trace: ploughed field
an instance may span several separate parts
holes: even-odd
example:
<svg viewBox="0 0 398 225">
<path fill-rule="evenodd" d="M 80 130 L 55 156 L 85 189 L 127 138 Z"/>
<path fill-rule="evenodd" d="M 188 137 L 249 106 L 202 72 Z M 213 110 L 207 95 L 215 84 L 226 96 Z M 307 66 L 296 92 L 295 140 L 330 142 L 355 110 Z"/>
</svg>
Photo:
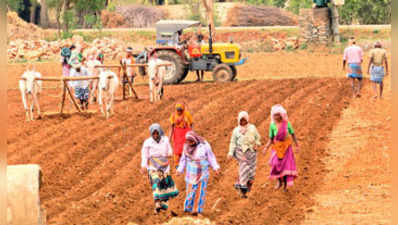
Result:
<svg viewBox="0 0 398 225">
<path fill-rule="evenodd" d="M 125 101 L 117 101 L 115 105 L 115 115 L 108 120 L 103 119 L 102 114 L 74 114 L 49 116 L 29 123 L 24 122 L 24 114 L 19 91 L 15 89 L 8 89 L 8 107 L 9 119 L 8 138 L 8 164 L 31 163 L 41 164 L 44 177 L 41 193 L 42 204 L 47 210 L 49 224 L 69 225 L 74 224 L 101 224 L 124 225 L 131 221 L 140 224 L 155 224 L 165 222 L 171 217 L 169 213 L 154 215 L 151 191 L 147 176 L 139 173 L 142 143 L 149 135 L 148 127 L 154 122 L 159 122 L 168 134 L 169 128 L 169 118 L 177 101 L 185 101 L 194 117 L 194 129 L 209 141 L 220 165 L 222 173 L 218 176 L 211 172 L 207 194 L 204 216 L 219 224 L 297 224 L 304 220 L 305 211 L 314 204 L 312 196 L 320 185 L 318 183 L 327 172 L 321 160 L 326 156 L 327 137 L 339 119 L 342 110 L 350 104 L 350 86 L 340 78 L 300 78 L 292 79 L 245 81 L 218 84 L 209 82 L 166 86 L 164 99 L 160 102 L 153 104 L 148 103 L 148 86 L 137 86 L 137 91 L 141 100 L 130 99 Z M 273 104 L 283 104 L 288 111 L 289 118 L 301 143 L 301 151 L 296 156 L 299 174 L 294 186 L 288 193 L 273 190 L 274 183 L 268 180 L 270 151 L 265 155 L 259 152 L 256 180 L 248 199 L 240 199 L 233 185 L 237 177 L 238 166 L 236 160 L 226 160 L 231 132 L 237 124 L 237 116 L 240 110 L 249 111 L 250 121 L 256 125 L 262 137 L 263 145 L 267 141 L 270 109 Z M 57 111 L 60 101 L 60 91 L 56 89 L 45 89 L 41 99 L 42 111 Z M 170 202 L 170 209 L 182 216 L 185 187 L 183 176 L 176 177 L 172 169 L 173 176 L 181 194 Z M 14 75 L 23 70 L 10 67 Z M 74 110 L 68 100 L 66 110 Z M 97 109 L 97 105 L 92 105 L 90 109 Z M 211 210 L 217 199 L 219 203 Z M 57 86 L 48 83 L 44 86 Z"/>
</svg>

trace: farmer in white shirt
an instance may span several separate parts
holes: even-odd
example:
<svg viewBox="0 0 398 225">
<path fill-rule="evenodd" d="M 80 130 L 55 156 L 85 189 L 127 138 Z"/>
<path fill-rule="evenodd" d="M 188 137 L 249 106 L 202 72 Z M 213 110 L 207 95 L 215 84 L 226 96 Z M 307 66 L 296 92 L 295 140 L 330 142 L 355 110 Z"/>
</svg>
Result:
<svg viewBox="0 0 398 225">
<path fill-rule="evenodd" d="M 81 109 L 86 110 L 88 109 L 89 90 L 89 80 L 75 80 L 77 81 L 73 81 L 72 85 L 74 89 L 75 97 L 80 100 Z M 72 64 L 71 77 L 77 77 L 88 76 L 89 74 L 88 70 L 80 63 L 74 63 L 76 64 Z"/>
</svg>

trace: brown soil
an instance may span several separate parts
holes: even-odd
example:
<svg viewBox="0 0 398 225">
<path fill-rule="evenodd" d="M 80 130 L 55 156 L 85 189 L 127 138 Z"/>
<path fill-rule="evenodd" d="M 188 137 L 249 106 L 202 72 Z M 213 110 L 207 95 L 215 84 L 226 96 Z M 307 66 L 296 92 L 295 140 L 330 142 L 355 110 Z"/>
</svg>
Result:
<svg viewBox="0 0 398 225">
<path fill-rule="evenodd" d="M 160 103 L 148 104 L 148 86 L 136 87 L 141 100 L 118 101 L 115 106 L 115 115 L 106 122 L 100 114 L 73 114 L 65 116 L 53 116 L 28 123 L 24 122 L 24 115 L 19 92 L 15 89 L 17 80 L 23 70 L 21 65 L 10 65 L 8 69 L 9 78 L 8 107 L 10 126 L 8 130 L 8 164 L 37 163 L 42 167 L 44 178 L 41 194 L 42 205 L 47 209 L 49 224 L 101 224 L 124 225 L 130 222 L 141 224 L 158 224 L 168 221 L 171 216 L 167 214 L 153 215 L 151 193 L 147 177 L 139 174 L 140 150 L 143 142 L 148 136 L 148 128 L 151 123 L 158 122 L 168 131 L 168 118 L 174 107 L 174 102 L 182 100 L 187 102 L 195 120 L 195 130 L 210 142 L 222 169 L 222 174 L 218 176 L 212 173 L 209 184 L 204 216 L 219 224 L 300 224 L 305 218 L 308 209 L 316 204 L 317 200 L 313 198 L 323 186 L 319 181 L 330 172 L 325 160 L 329 153 L 330 136 L 334 128 L 338 124 L 342 111 L 351 104 L 350 88 L 337 69 L 341 56 L 314 55 L 308 54 L 302 59 L 293 54 L 272 55 L 258 54 L 250 58 L 256 69 L 242 66 L 239 70 L 239 79 L 263 79 L 258 81 L 254 80 L 219 84 L 209 82 L 169 86 L 165 87 L 165 97 Z M 269 122 L 269 112 L 271 105 L 281 102 L 287 109 L 291 120 L 301 143 L 301 152 L 296 154 L 299 176 L 293 188 L 287 193 L 273 191 L 273 183 L 268 181 L 269 168 L 268 163 L 269 155 L 259 154 L 256 181 L 248 199 L 240 199 L 232 186 L 237 176 L 237 163 L 226 159 L 230 135 L 236 124 L 236 117 L 239 111 L 246 110 L 250 113 L 251 122 L 257 126 L 265 144 Z M 45 89 L 40 103 L 44 111 L 56 111 L 59 103 L 59 90 Z M 170 203 L 170 208 L 182 216 L 185 186 L 182 177 L 174 177 L 181 194 Z M 54 76 L 61 73 L 57 63 L 42 63 L 36 67 L 47 76 Z M 308 78 L 262 80 L 271 77 L 284 78 L 294 74 L 308 75 Z M 315 60 L 320 63 L 313 65 L 303 61 Z M 221 199 L 213 212 L 211 208 L 218 199 Z M 320 78 L 309 78 L 310 74 L 319 74 Z M 73 110 L 68 101 L 67 109 Z M 188 79 L 194 79 L 195 75 L 191 74 Z"/>
<path fill-rule="evenodd" d="M 21 19 L 16 12 L 9 11 L 8 13 L 7 11 L 7 35 L 8 40 L 23 39 L 29 40 L 33 40 L 40 39 L 44 37 L 46 31 L 35 25 L 31 23 L 28 23 Z"/>
<path fill-rule="evenodd" d="M 371 101 L 373 93 L 369 86 L 365 87 L 363 98 L 353 101 L 348 108 L 343 111 L 342 117 L 330 136 L 331 141 L 327 148 L 328 156 L 323 160 L 329 173 L 322 180 L 322 184 L 316 194 L 312 197 L 316 203 L 311 207 L 307 209 L 308 216 L 303 224 L 307 225 L 318 224 L 356 224 L 360 225 L 371 224 L 380 224 L 387 225 L 392 224 L 392 199 L 391 195 L 392 179 L 391 157 L 392 151 L 392 126 L 391 77 L 386 77 L 386 91 L 383 100 Z M 325 220 L 325 215 L 328 215 L 328 220 Z"/>
<path fill-rule="evenodd" d="M 283 9 L 275 7 L 256 6 L 248 5 L 237 5 L 228 11 L 227 22 L 226 20 L 225 26 L 277 26 L 275 25 L 284 26 L 294 26 L 298 24 L 297 15 Z"/>
</svg>

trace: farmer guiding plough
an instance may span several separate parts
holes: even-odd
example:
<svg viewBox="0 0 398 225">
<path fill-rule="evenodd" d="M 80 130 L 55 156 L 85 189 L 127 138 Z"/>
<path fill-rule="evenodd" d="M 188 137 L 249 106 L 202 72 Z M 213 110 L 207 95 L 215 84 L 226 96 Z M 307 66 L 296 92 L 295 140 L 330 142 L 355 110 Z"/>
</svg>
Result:
<svg viewBox="0 0 398 225">
<path fill-rule="evenodd" d="M 37 81 L 41 85 L 41 81 L 59 81 L 63 83 L 63 92 L 61 101 L 60 114 L 63 114 L 64 104 L 66 96 L 66 92 L 68 93 L 71 101 L 75 106 L 78 112 L 87 111 L 89 103 L 90 93 L 94 93 L 95 89 L 90 91 L 90 83 L 92 83 L 91 88 L 94 88 L 98 86 L 98 98 L 102 98 L 101 94 L 106 93 L 108 100 L 105 101 L 106 105 L 106 112 L 101 111 L 107 119 L 113 111 L 112 108 L 114 95 L 118 85 L 115 86 L 115 82 L 108 81 L 114 79 L 119 81 L 121 79 L 113 72 L 108 69 L 115 68 L 122 72 L 121 66 L 117 65 L 101 65 L 96 62 L 95 61 L 93 66 L 90 61 L 86 63 L 84 58 L 82 58 L 82 63 L 77 60 L 73 62 L 71 68 L 69 76 L 59 77 L 50 77 L 32 76 L 32 84 Z M 159 68 L 170 66 L 168 62 L 159 60 L 155 64 L 156 66 L 151 70 L 155 73 L 151 78 L 156 76 L 158 84 L 163 82 L 158 79 L 163 79 L 163 75 L 157 73 L 163 71 Z M 157 90 L 158 95 L 157 99 L 160 100 L 160 98 L 163 93 L 163 87 L 158 85 L 151 90 Z M 143 64 L 131 64 L 129 65 L 124 65 L 125 68 L 132 67 L 146 67 L 149 65 Z M 98 84 L 97 80 L 101 80 L 101 76 L 104 77 L 104 74 L 108 74 L 108 79 L 103 78 L 102 85 Z M 27 109 L 25 105 L 26 99 L 26 95 L 22 95 L 24 106 Z M 21 93 L 25 93 L 25 86 L 20 87 Z M 90 65 L 93 72 L 90 72 L 85 65 Z M 123 82 L 123 95 L 125 92 L 126 88 L 126 84 Z M 27 77 L 23 77 L 20 82 L 22 83 L 28 79 Z M 35 104 L 39 104 L 38 98 L 34 97 Z M 75 98 L 79 100 L 80 107 L 76 101 Z M 130 87 L 135 94 L 135 91 L 131 85 Z M 70 84 L 73 88 L 73 91 L 69 88 Z M 91 74 L 97 74 L 100 70 L 99 76 Z M 124 94 L 122 98 L 126 99 Z M 100 105 L 101 106 L 103 101 L 101 100 Z M 33 120 L 33 114 L 30 118 Z M 109 72 L 102 73 L 107 70 Z M 33 113 L 33 105 L 31 110 Z"/>
<path fill-rule="evenodd" d="M 138 99 L 138 96 L 133 87 L 134 81 L 134 79 L 136 75 L 136 73 L 133 67 L 130 66 L 135 63 L 135 60 L 133 54 L 132 55 L 133 50 L 130 46 L 126 49 L 126 53 L 125 57 L 120 60 L 120 64 L 122 68 L 123 76 L 122 82 L 124 86 L 125 85 L 128 84 L 129 97 L 130 95 L 131 97 L 132 93 L 134 94 L 136 99 Z M 123 90 L 123 96 L 125 96 L 125 90 Z"/>
</svg>

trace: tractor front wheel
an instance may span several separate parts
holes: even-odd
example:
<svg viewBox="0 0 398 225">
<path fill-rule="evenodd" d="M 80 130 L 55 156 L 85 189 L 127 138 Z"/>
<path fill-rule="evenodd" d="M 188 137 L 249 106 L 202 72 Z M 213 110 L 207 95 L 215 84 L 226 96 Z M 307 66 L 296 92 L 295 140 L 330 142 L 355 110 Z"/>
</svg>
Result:
<svg viewBox="0 0 398 225">
<path fill-rule="evenodd" d="M 235 66 L 231 65 L 230 67 L 233 73 L 233 76 L 232 81 L 236 79 L 237 74 L 237 70 Z"/>
<path fill-rule="evenodd" d="M 220 64 L 216 66 L 215 66 L 213 70 L 213 77 L 214 81 L 219 82 L 225 82 L 232 81 L 234 78 L 234 73 L 230 66 L 225 64 Z"/>
</svg>

